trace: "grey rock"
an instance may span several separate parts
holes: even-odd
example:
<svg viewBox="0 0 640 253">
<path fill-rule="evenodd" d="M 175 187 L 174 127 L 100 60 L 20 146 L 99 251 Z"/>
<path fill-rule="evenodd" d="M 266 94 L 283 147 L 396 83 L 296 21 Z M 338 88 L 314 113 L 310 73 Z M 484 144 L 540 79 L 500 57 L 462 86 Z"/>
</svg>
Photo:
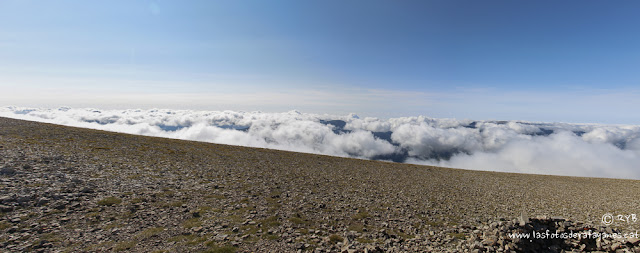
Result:
<svg viewBox="0 0 640 253">
<path fill-rule="evenodd" d="M 34 197 L 35 196 L 29 195 L 18 195 L 16 199 L 16 200 L 19 204 L 23 205 L 27 203 L 32 201 Z"/>
<path fill-rule="evenodd" d="M 3 212 L 10 212 L 14 210 L 14 207 L 13 206 L 1 205 L 0 206 L 0 211 Z"/>
<path fill-rule="evenodd" d="M 49 203 L 50 200 L 49 199 L 45 197 L 41 197 L 36 203 L 37 206 L 41 206 Z"/>
<path fill-rule="evenodd" d="M 14 233 L 18 231 L 19 227 L 17 226 L 14 226 L 10 227 L 8 230 L 7 228 L 7 233 Z"/>
<path fill-rule="evenodd" d="M 4 203 L 2 204 L 8 203 L 15 202 L 15 198 L 11 196 L 6 195 L 4 196 L 0 196 L 0 203 Z"/>
<path fill-rule="evenodd" d="M 525 224 L 529 222 L 529 219 L 525 212 L 522 212 L 520 216 L 518 217 L 518 221 L 520 226 L 525 226 Z"/>
<path fill-rule="evenodd" d="M 65 209 L 65 208 L 68 204 L 68 202 L 64 201 L 61 201 L 57 202 L 53 204 L 53 208 L 59 210 Z"/>
<path fill-rule="evenodd" d="M 620 248 L 622 244 L 618 242 L 614 242 L 616 243 L 612 244 L 610 249 L 614 251 Z"/>
<path fill-rule="evenodd" d="M 94 189 L 92 187 L 88 187 L 87 186 L 83 187 L 80 191 L 82 193 L 94 193 Z"/>
<path fill-rule="evenodd" d="M 0 170 L 0 176 L 13 176 L 18 172 L 14 169 L 9 167 L 5 167 L 1 169 Z"/>
</svg>

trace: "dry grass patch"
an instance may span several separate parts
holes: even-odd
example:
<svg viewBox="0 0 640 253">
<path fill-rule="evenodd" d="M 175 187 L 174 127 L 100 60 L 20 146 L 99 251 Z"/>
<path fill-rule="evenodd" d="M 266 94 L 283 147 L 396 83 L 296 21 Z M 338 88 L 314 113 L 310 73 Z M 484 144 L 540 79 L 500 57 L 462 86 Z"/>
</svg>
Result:
<svg viewBox="0 0 640 253">
<path fill-rule="evenodd" d="M 157 235 L 163 232 L 166 229 L 163 227 L 155 227 L 153 228 L 148 228 L 139 233 L 137 237 L 143 240 Z"/>
<path fill-rule="evenodd" d="M 121 242 L 115 245 L 113 249 L 115 251 L 122 251 L 129 250 L 137 245 L 137 242 L 135 241 L 124 241 L 126 242 Z"/>
<path fill-rule="evenodd" d="M 360 211 L 362 212 L 359 212 L 353 216 L 351 217 L 354 219 L 358 220 L 368 218 L 372 216 L 367 212 L 365 211 Z"/>
<path fill-rule="evenodd" d="M 333 243 L 334 244 L 338 243 L 339 242 L 343 242 L 344 240 L 344 238 L 336 234 L 333 234 L 329 236 L 329 242 Z"/>
<path fill-rule="evenodd" d="M 123 201 L 122 200 L 116 197 L 112 197 L 107 197 L 102 199 L 97 202 L 98 205 L 109 206 L 111 206 L 119 204 Z"/>
</svg>

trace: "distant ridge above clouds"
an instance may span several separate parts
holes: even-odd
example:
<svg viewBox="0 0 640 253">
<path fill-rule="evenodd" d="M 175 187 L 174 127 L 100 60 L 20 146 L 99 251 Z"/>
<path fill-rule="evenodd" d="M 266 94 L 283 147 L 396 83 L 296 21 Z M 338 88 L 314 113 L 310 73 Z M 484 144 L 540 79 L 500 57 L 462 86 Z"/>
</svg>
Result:
<svg viewBox="0 0 640 253">
<path fill-rule="evenodd" d="M 223 111 L 200 111 L 159 109 L 145 110 L 106 110 L 64 107 L 53 109 L 6 107 L 0 109 L 0 116 L 80 127 L 135 134 L 236 145 L 277 149 L 339 156 L 434 165 L 469 169 L 544 174 L 640 179 L 640 125 L 610 125 L 524 122 L 520 121 L 485 121 L 429 118 L 424 116 L 383 119 L 367 117 L 361 118 L 354 114 L 346 115 L 308 114 L 295 111 L 279 113 Z"/>
</svg>

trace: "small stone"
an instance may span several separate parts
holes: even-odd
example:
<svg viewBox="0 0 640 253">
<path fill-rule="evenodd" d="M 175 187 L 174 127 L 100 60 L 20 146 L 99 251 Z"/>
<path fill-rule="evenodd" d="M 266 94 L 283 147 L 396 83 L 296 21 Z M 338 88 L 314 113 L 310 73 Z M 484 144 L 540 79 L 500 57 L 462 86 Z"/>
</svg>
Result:
<svg viewBox="0 0 640 253">
<path fill-rule="evenodd" d="M 618 242 L 614 243 L 611 247 L 611 250 L 615 251 L 617 249 L 621 247 L 621 244 Z"/>
<path fill-rule="evenodd" d="M 5 168 L 0 169 L 0 175 L 5 176 L 12 176 L 16 174 L 16 170 L 12 168 L 8 167 L 3 167 Z"/>
<path fill-rule="evenodd" d="M 520 216 L 518 217 L 518 221 L 520 226 L 525 226 L 529 221 L 529 219 L 525 212 L 522 212 Z"/>
<path fill-rule="evenodd" d="M 55 203 L 55 205 L 53 207 L 54 209 L 61 210 L 65 208 L 67 206 L 68 202 L 64 201 L 60 201 L 62 202 Z"/>
<path fill-rule="evenodd" d="M 84 187 L 79 191 L 82 193 L 92 193 L 94 192 L 93 188 L 88 187 Z"/>
<path fill-rule="evenodd" d="M 18 195 L 16 201 L 21 204 L 27 203 L 33 200 L 34 200 L 34 196 L 30 195 Z"/>
<path fill-rule="evenodd" d="M 13 211 L 13 207 L 11 206 L 4 205 L 0 205 L 0 211 L 5 212 L 9 212 Z"/>
<path fill-rule="evenodd" d="M 37 204 L 36 202 L 37 206 L 41 206 L 46 204 L 49 203 L 50 200 L 49 199 L 45 197 L 40 197 L 42 198 L 38 199 Z"/>
<path fill-rule="evenodd" d="M 3 196 L 0 196 L 0 203 L 8 203 L 13 202 L 16 200 L 12 197 L 7 195 Z"/>
<path fill-rule="evenodd" d="M 81 203 L 77 202 L 75 203 L 74 203 L 69 207 L 72 209 L 77 209 L 81 207 L 82 205 Z"/>
<path fill-rule="evenodd" d="M 492 237 L 486 239 L 485 238 L 482 242 L 483 245 L 494 246 L 498 243 L 497 242 L 496 238 Z"/>
</svg>

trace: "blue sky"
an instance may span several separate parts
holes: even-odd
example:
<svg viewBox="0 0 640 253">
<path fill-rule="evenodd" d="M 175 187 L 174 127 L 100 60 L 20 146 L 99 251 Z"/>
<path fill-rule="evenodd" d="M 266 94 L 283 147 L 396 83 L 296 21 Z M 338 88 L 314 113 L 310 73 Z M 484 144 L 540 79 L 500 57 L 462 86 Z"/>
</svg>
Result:
<svg viewBox="0 0 640 253">
<path fill-rule="evenodd" d="M 640 88 L 640 3 L 635 1 L 169 1 L 0 1 L 0 104 L 27 106 L 87 106 L 103 108 L 153 107 L 182 109 L 287 111 L 293 109 L 317 113 L 356 113 L 360 115 L 384 117 L 425 115 L 435 117 L 632 124 L 639 124 Z"/>
</svg>

